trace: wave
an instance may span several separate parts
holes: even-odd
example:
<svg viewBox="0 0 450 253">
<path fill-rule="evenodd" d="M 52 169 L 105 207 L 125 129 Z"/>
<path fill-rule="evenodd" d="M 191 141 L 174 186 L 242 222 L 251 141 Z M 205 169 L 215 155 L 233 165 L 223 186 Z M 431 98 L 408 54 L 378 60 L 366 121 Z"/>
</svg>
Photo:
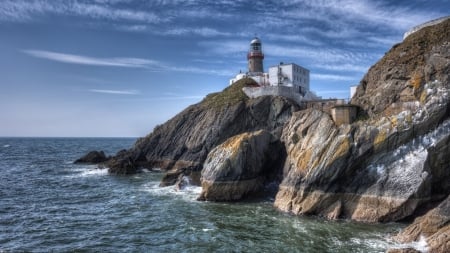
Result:
<svg viewBox="0 0 450 253">
<path fill-rule="evenodd" d="M 96 177 L 108 175 L 108 169 L 106 168 L 99 168 L 94 165 L 88 165 L 90 166 L 74 169 L 71 170 L 72 173 L 71 174 L 66 176 L 68 178 L 90 177 Z"/>
<path fill-rule="evenodd" d="M 412 248 L 418 251 L 423 252 L 428 252 L 428 245 L 424 236 L 420 236 L 419 240 L 408 243 L 397 243 L 391 242 L 393 243 L 389 246 L 392 248 L 399 249 Z"/>
<path fill-rule="evenodd" d="M 171 186 L 161 187 L 159 185 L 159 181 L 155 181 L 143 185 L 141 190 L 149 193 L 155 196 L 165 196 L 170 195 L 178 197 L 181 199 L 188 201 L 196 201 L 197 197 L 200 195 L 202 188 L 199 186 L 189 185 L 181 189 L 179 189 L 175 186 Z"/>
</svg>

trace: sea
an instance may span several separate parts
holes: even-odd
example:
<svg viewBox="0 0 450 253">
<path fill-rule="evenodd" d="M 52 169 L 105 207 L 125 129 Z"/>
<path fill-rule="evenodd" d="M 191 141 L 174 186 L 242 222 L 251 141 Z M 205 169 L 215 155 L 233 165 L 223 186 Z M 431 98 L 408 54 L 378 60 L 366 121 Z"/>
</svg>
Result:
<svg viewBox="0 0 450 253">
<path fill-rule="evenodd" d="M 388 248 L 409 246 L 396 244 L 389 238 L 406 225 L 399 223 L 377 224 L 367 224 L 348 221 L 329 221 L 316 217 L 296 216 L 278 211 L 273 206 L 273 198 L 269 198 L 233 203 L 200 202 L 196 199 L 202 188 L 196 186 L 189 186 L 182 190 L 177 190 L 173 187 L 158 187 L 163 172 L 148 171 L 130 176 L 109 175 L 106 169 L 100 169 L 93 165 L 74 165 L 73 161 L 92 150 L 102 150 L 111 155 L 122 149 L 130 148 L 137 139 L 131 138 L 0 138 L 0 252 L 334 252 L 385 252 Z"/>
</svg>

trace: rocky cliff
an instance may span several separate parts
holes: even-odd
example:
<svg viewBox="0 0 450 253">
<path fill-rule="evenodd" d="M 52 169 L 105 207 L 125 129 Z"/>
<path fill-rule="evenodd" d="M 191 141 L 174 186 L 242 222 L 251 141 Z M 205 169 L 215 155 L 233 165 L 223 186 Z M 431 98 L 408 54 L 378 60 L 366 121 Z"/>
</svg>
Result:
<svg viewBox="0 0 450 253">
<path fill-rule="evenodd" d="M 349 125 L 336 126 L 327 114 L 320 111 L 310 110 L 296 112 L 284 128 L 282 138 L 287 151 L 287 158 L 284 167 L 284 177 L 275 201 L 275 206 L 282 210 L 298 214 L 312 214 L 325 216 L 329 218 L 348 218 L 361 221 L 398 221 L 415 215 L 419 209 L 427 203 L 441 200 L 449 194 L 450 166 L 438 160 L 450 155 L 447 144 L 450 130 L 448 120 L 449 115 L 450 25 L 450 19 L 440 24 L 426 28 L 411 35 L 403 42 L 393 47 L 379 62 L 372 66 L 359 85 L 352 103 L 358 105 L 362 108 L 361 118 L 368 118 Z"/>
<path fill-rule="evenodd" d="M 191 171 L 199 171 L 203 167 L 203 163 L 211 150 L 229 138 L 242 133 L 259 130 L 266 130 L 280 137 L 283 125 L 288 121 L 293 112 L 299 109 L 296 104 L 282 97 L 262 97 L 255 99 L 248 99 L 242 91 L 242 88 L 248 85 L 256 85 L 252 79 L 242 79 L 219 93 L 210 94 L 201 102 L 189 107 L 164 124 L 156 127 L 152 133 L 145 137 L 138 140 L 131 149 L 119 152 L 108 164 L 111 173 L 126 174 L 134 173 L 139 167 L 154 168 L 159 168 L 163 170 L 183 171 L 187 168 Z"/>
<path fill-rule="evenodd" d="M 344 218 L 367 222 L 382 222 L 406 220 L 420 216 L 442 202 L 438 210 L 447 210 L 450 187 L 450 75 L 450 18 L 436 25 L 423 28 L 393 47 L 381 60 L 371 67 L 360 83 L 351 103 L 360 107 L 358 119 L 355 123 L 337 126 L 326 112 L 314 109 L 304 110 L 285 98 L 267 96 L 249 100 L 242 92 L 242 87 L 254 85 L 250 79 L 243 79 L 219 93 L 209 95 L 201 102 L 188 108 L 143 138 L 139 139 L 131 149 L 122 151 L 107 162 L 111 172 L 123 174 L 134 173 L 139 167 L 160 168 L 168 172 L 161 185 L 174 184 L 185 176 L 196 177 L 195 181 L 203 187 L 200 199 L 207 200 L 234 201 L 258 192 L 270 181 L 280 182 L 274 204 L 279 209 L 290 213 L 319 215 L 332 219 Z M 447 247 L 450 236 L 441 236 L 433 233 L 428 241 L 438 251 Z M 430 211 L 427 217 L 436 217 L 435 212 L 442 218 L 436 229 L 448 233 L 448 212 Z M 428 234 L 420 229 L 426 226 L 417 225 L 408 240 L 416 240 L 418 234 Z M 421 219 L 414 224 L 422 224 Z"/>
</svg>

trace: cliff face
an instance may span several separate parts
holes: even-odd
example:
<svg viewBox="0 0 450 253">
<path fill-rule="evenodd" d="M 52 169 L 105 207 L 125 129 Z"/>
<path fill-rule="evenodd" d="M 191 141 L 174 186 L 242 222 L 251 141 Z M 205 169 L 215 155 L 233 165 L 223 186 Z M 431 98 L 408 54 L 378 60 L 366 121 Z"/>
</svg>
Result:
<svg viewBox="0 0 450 253">
<path fill-rule="evenodd" d="M 372 66 L 361 82 L 351 103 L 361 106 L 360 120 L 350 125 L 346 124 L 337 127 L 327 113 L 313 109 L 303 110 L 285 98 L 267 96 L 249 100 L 241 90 L 247 85 L 255 85 L 251 79 L 243 79 L 219 93 L 209 95 L 200 103 L 189 107 L 145 137 L 138 140 L 132 149 L 120 152 L 107 163 L 112 173 L 134 173 L 137 167 L 159 168 L 170 171 L 163 185 L 171 184 L 184 175 L 196 175 L 198 183 L 204 185 L 201 199 L 224 200 L 237 200 L 249 193 L 261 189 L 261 181 L 267 181 L 267 175 L 283 167 L 282 180 L 275 201 L 275 206 L 282 210 L 298 214 L 314 214 L 334 218 L 348 218 L 361 221 L 394 221 L 415 216 L 421 208 L 426 208 L 427 204 L 444 199 L 450 192 L 449 142 L 450 88 L 450 19 L 437 25 L 424 28 L 408 37 L 401 43 L 393 47 L 379 62 Z M 269 152 L 276 142 L 282 143 L 282 148 L 276 152 Z M 266 134 L 254 134 L 259 130 L 265 130 L 273 139 L 268 144 Z M 246 179 L 256 182 L 252 188 L 244 183 Z M 267 154 L 283 154 L 265 161 Z M 263 164 L 271 164 L 269 169 Z"/>
<path fill-rule="evenodd" d="M 439 252 L 439 248 L 448 249 L 448 198 L 450 191 L 450 18 L 440 24 L 424 28 L 407 37 L 403 42 L 395 46 L 378 62 L 371 68 L 361 81 L 351 103 L 360 106 L 359 120 L 351 125 L 345 124 L 338 127 L 327 113 L 313 109 L 302 110 L 288 99 L 270 96 L 248 99 L 242 91 L 243 86 L 254 85 L 252 79 L 243 79 L 219 93 L 209 95 L 202 102 L 189 107 L 145 137 L 138 140 L 131 149 L 121 151 L 106 163 L 112 173 L 127 174 L 136 172 L 138 167 L 159 168 L 168 172 L 161 185 L 172 185 L 178 180 L 181 188 L 184 176 L 196 177 L 195 181 L 204 188 L 199 199 L 227 201 L 239 199 L 262 190 L 264 183 L 281 180 L 274 204 L 278 209 L 296 214 L 311 214 L 324 216 L 331 219 L 344 218 L 367 222 L 394 221 L 415 217 L 447 198 L 436 211 L 417 221 L 412 229 L 404 233 L 412 236 L 398 236 L 404 241 L 417 239 L 417 235 L 425 233 L 423 223 L 439 214 L 440 220 L 432 229 L 447 232 L 445 237 L 435 234 L 430 235 L 429 242 Z"/>
<path fill-rule="evenodd" d="M 350 125 L 336 126 L 327 114 L 319 111 L 309 110 L 295 113 L 283 130 L 282 141 L 286 144 L 287 158 L 284 167 L 284 177 L 274 205 L 282 210 L 298 214 L 313 214 L 325 216 L 329 218 L 348 218 L 361 221 L 396 221 L 415 215 L 418 209 L 426 203 L 445 198 L 450 192 L 450 166 L 438 160 L 450 155 L 448 148 L 449 122 L 443 122 L 449 118 L 450 61 L 450 19 L 440 24 L 426 28 L 411 35 L 402 43 L 395 46 L 376 64 L 372 67 L 360 83 L 352 103 L 360 106 L 370 117 Z"/>
<path fill-rule="evenodd" d="M 125 174 L 134 173 L 138 167 L 157 168 L 164 170 L 178 170 L 189 167 L 195 170 L 200 170 L 209 152 L 216 146 L 233 136 L 246 132 L 260 130 L 266 130 L 280 137 L 283 124 L 288 121 L 293 111 L 298 110 L 298 106 L 283 97 L 262 97 L 255 99 L 248 99 L 242 91 L 243 86 L 256 84 L 252 79 L 242 79 L 220 93 L 210 94 L 204 100 L 197 104 L 189 107 L 164 124 L 155 128 L 153 132 L 147 136 L 138 140 L 130 150 L 119 152 L 108 164 L 111 173 Z"/>
<path fill-rule="evenodd" d="M 425 102 L 423 96 L 426 91 L 425 84 L 438 80 L 443 83 L 448 83 L 450 79 L 449 74 L 450 68 L 448 64 L 448 45 L 450 41 L 449 37 L 450 19 L 447 20 L 437 25 L 426 27 L 409 36 L 401 43 L 396 45 L 378 62 L 370 68 L 368 72 L 361 81 L 351 102 L 353 104 L 361 106 L 370 116 L 374 116 L 384 113 L 388 115 L 392 113 L 391 105 L 399 105 L 413 101 Z"/>
</svg>

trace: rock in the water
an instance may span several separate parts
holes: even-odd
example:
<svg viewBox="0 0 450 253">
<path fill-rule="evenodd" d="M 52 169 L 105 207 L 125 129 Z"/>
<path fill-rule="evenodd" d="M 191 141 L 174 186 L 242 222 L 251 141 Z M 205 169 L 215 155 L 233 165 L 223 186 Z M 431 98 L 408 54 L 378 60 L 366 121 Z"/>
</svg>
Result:
<svg viewBox="0 0 450 253">
<path fill-rule="evenodd" d="M 121 175 L 127 175 L 137 173 L 140 169 L 138 164 L 136 162 L 136 158 L 133 154 L 133 153 L 127 150 L 121 150 L 105 164 L 108 168 L 108 172 L 112 174 Z"/>
<path fill-rule="evenodd" d="M 201 171 L 202 167 L 196 166 L 191 166 L 189 167 L 176 169 L 168 171 L 161 180 L 160 187 L 164 187 L 168 186 L 175 185 L 177 189 L 181 189 L 188 185 L 193 185 L 200 186 L 200 181 Z"/>
<path fill-rule="evenodd" d="M 201 180 L 202 190 L 198 200 L 223 201 L 234 201 L 239 200 L 247 196 L 261 191 L 263 187 L 268 175 L 274 175 L 277 171 L 277 162 L 279 162 L 282 155 L 281 149 L 281 144 L 274 138 L 272 134 L 263 130 L 255 132 L 245 133 L 232 137 L 214 149 L 209 153 L 203 168 Z"/>
<path fill-rule="evenodd" d="M 415 241 L 419 240 L 421 236 L 424 236 L 428 244 L 429 252 L 435 252 L 444 253 L 450 251 L 450 195 L 436 207 L 428 212 L 423 216 L 416 218 L 414 222 L 393 238 L 396 240 L 403 243 Z"/>
<path fill-rule="evenodd" d="M 110 158 L 108 157 L 107 157 L 103 151 L 91 151 L 87 153 L 87 154 L 80 158 L 75 161 L 74 163 L 79 164 L 83 163 L 90 164 L 97 164 L 102 163 L 108 160 Z"/>
</svg>

